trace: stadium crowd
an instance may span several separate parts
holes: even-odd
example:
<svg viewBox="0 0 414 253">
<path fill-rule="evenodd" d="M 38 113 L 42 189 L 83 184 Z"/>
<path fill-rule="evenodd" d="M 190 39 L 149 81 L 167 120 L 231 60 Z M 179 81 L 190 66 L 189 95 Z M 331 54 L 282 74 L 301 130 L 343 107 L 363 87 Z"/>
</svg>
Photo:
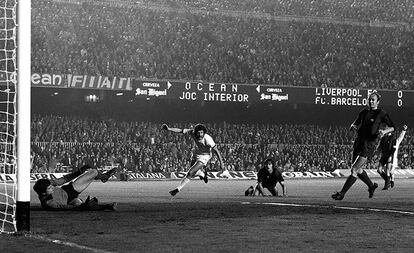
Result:
<svg viewBox="0 0 414 253">
<path fill-rule="evenodd" d="M 144 2 L 148 4 L 155 3 L 161 5 L 170 6 L 176 8 L 190 7 L 209 10 L 220 11 L 236 11 L 265 13 L 277 16 L 283 16 L 287 15 L 294 16 L 320 17 L 338 19 L 349 19 L 367 22 L 372 21 L 412 22 L 414 19 L 414 6 L 410 0 L 392 1 L 366 0 L 354 1 L 356 0 L 335 0 L 337 1 L 325 0 L 312 1 L 304 0 L 267 0 L 263 1 L 251 0 L 154 0 L 144 0 L 138 2 Z"/>
<path fill-rule="evenodd" d="M 202 80 L 210 82 L 231 83 L 257 83 L 294 86 L 315 86 L 393 89 L 413 89 L 414 79 L 414 58 L 413 31 L 383 27 L 358 26 L 318 22 L 292 22 L 279 21 L 263 16 L 246 16 L 242 12 L 230 15 L 213 12 L 174 11 L 167 8 L 145 8 L 140 5 L 127 5 L 95 4 L 95 2 L 75 4 L 42 0 L 33 2 L 32 25 L 32 73 L 83 74 L 128 77 L 148 79 Z M 406 8 L 404 12 L 399 8 L 393 9 L 381 4 L 377 4 L 380 8 L 373 13 L 395 16 L 399 13 L 404 13 L 411 19 L 413 8 Z M 300 1 L 281 1 L 276 1 L 287 8 L 286 14 L 295 13 L 299 15 L 308 15 L 301 12 Z M 215 4 L 249 6 L 250 1 L 244 0 L 241 5 L 236 1 L 198 1 Z M 365 0 L 359 3 L 368 7 L 376 4 Z M 308 1 L 317 6 L 328 1 Z M 392 5 L 400 6 L 400 1 L 388 1 Z M 191 5 L 189 1 L 177 1 L 178 4 Z M 350 1 L 337 1 L 348 6 Z M 280 9 L 276 3 L 273 9 Z M 409 2 L 402 1 L 409 7 Z"/>
<path fill-rule="evenodd" d="M 315 1 L 293 0 L 260 1 L 244 0 L 158 0 L 125 1 L 39 0 L 32 3 L 32 73 L 39 73 L 118 76 L 146 79 L 199 80 L 220 83 L 256 83 L 293 86 L 314 86 L 414 90 L 414 55 L 413 30 L 387 27 L 386 23 L 375 26 L 356 24 L 360 22 L 406 22 L 412 25 L 414 9 L 410 0 L 394 1 L 362 0 Z M 32 122 L 32 140 L 33 172 L 56 172 L 87 163 L 100 167 L 119 164 L 129 171 L 155 172 L 182 171 L 188 168 L 192 143 L 190 139 L 162 132 L 159 124 L 147 122 L 121 122 L 109 119 L 99 120 L 68 116 L 55 116 L 35 115 Z M 344 126 L 238 124 L 207 124 L 230 170 L 256 170 L 261 160 L 270 156 L 276 158 L 278 166 L 287 171 L 316 170 L 328 171 L 349 167 L 353 134 Z M 401 150 L 401 167 L 408 168 L 413 162 L 413 139 L 408 136 Z M 319 17 L 356 21 L 354 26 L 347 22 L 320 22 Z M 287 15 L 310 18 L 297 21 L 274 18 Z M 216 171 L 217 163 L 214 158 L 209 166 Z M 246 16 L 247 12 L 259 14 Z M 178 123 L 178 127 L 189 127 Z"/>
<path fill-rule="evenodd" d="M 67 170 L 67 167 L 78 167 L 86 163 L 99 167 L 112 166 L 120 164 L 125 170 L 135 172 L 161 172 L 184 171 L 189 168 L 191 151 L 193 143 L 191 139 L 162 131 L 160 124 L 145 122 L 117 122 L 111 119 L 103 120 L 90 119 L 71 116 L 47 116 L 35 115 L 32 119 L 32 155 L 34 159 L 32 172 L 61 172 Z M 351 158 L 353 134 L 349 132 L 347 126 L 283 125 L 249 124 L 206 124 L 224 157 L 225 163 L 229 170 L 256 170 L 265 157 L 274 157 L 279 167 L 284 171 L 330 171 L 348 168 Z M 413 150 L 414 139 L 408 134 L 400 151 L 400 168 L 411 168 L 414 161 Z M 214 158 L 208 168 L 214 171 L 218 170 L 218 162 Z M 191 126 L 182 124 L 173 125 L 185 129 Z"/>
</svg>

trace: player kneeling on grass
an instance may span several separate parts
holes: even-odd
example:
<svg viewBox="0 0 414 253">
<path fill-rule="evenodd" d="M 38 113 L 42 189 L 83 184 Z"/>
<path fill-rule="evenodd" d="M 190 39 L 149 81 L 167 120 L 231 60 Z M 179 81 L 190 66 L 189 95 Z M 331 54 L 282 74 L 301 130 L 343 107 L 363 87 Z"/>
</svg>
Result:
<svg viewBox="0 0 414 253">
<path fill-rule="evenodd" d="M 222 170 L 221 176 L 228 178 L 231 176 L 227 169 L 224 168 L 224 164 L 222 156 L 217 147 L 212 137 L 208 134 L 205 126 L 201 124 L 197 124 L 193 129 L 184 129 L 169 127 L 165 124 L 161 125 L 163 130 L 170 131 L 176 133 L 190 134 L 196 145 L 192 155 L 193 159 L 191 166 L 185 178 L 183 178 L 178 186 L 174 189 L 169 192 L 173 197 L 189 182 L 191 178 L 198 176 L 206 183 L 208 182 L 207 172 L 203 170 L 211 158 L 212 156 L 212 150 L 216 154 L 220 163 L 220 167 Z"/>
<path fill-rule="evenodd" d="M 257 176 L 258 181 L 255 187 L 252 186 L 247 189 L 245 193 L 246 196 L 256 196 L 260 195 L 265 196 L 269 196 L 264 189 L 266 188 L 271 194 L 273 196 L 278 196 L 278 192 L 276 188 L 277 182 L 281 185 L 284 198 L 286 195 L 286 187 L 284 183 L 284 179 L 282 174 L 275 166 L 275 162 L 272 158 L 267 158 L 264 163 L 264 167 L 259 170 Z"/>
<path fill-rule="evenodd" d="M 42 206 L 46 210 L 91 210 L 95 211 L 102 210 L 115 210 L 117 203 L 112 203 L 104 204 L 98 203 L 98 199 L 89 197 L 84 201 L 79 198 L 79 194 L 85 190 L 94 179 L 100 180 L 105 183 L 116 171 L 116 168 L 112 169 L 105 173 L 103 173 L 87 165 L 85 165 L 76 171 L 57 179 L 39 179 L 35 184 L 33 188 L 36 193 L 37 193 Z"/>
</svg>

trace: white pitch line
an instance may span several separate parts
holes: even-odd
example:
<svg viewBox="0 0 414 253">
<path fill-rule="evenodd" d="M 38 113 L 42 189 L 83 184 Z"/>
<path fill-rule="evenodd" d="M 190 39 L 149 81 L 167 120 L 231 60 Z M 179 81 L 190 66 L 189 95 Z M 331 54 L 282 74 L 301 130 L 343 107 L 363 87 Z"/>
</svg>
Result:
<svg viewBox="0 0 414 253">
<path fill-rule="evenodd" d="M 63 241 L 56 239 L 49 238 L 39 235 L 25 234 L 26 237 L 35 239 L 43 241 L 57 244 L 79 249 L 83 250 L 87 250 L 91 252 L 100 253 L 113 253 L 110 251 L 108 251 L 100 249 L 93 248 L 85 246 L 70 242 Z"/>
<path fill-rule="evenodd" d="M 266 205 L 283 206 L 304 207 L 323 208 L 327 208 L 340 209 L 347 210 L 368 211 L 376 212 L 391 213 L 396 213 L 401 214 L 414 215 L 414 212 L 399 210 L 385 209 L 369 208 L 355 207 L 335 206 L 318 205 L 306 204 L 286 203 L 282 203 L 272 202 L 268 203 L 252 202 L 241 202 L 241 204 L 250 205 Z"/>
</svg>

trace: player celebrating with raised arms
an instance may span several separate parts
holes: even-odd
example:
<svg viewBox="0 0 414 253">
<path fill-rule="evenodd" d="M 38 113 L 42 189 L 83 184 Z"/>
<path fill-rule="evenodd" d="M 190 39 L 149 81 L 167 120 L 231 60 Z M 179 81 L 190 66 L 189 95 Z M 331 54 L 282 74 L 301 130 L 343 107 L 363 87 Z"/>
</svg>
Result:
<svg viewBox="0 0 414 253">
<path fill-rule="evenodd" d="M 353 149 L 353 155 L 352 159 L 351 174 L 347 179 L 343 186 L 342 190 L 332 195 L 332 198 L 336 200 L 342 200 L 347 192 L 356 181 L 358 177 L 368 186 L 369 198 L 373 197 L 375 189 L 379 186 L 371 181 L 363 167 L 366 163 L 373 155 L 377 146 L 376 144 L 378 139 L 391 132 L 394 131 L 394 125 L 389 116 L 384 110 L 378 108 L 380 100 L 380 96 L 377 92 L 373 92 L 368 97 L 368 102 L 369 108 L 364 109 L 359 113 L 358 117 L 351 125 L 350 130 L 357 130 L 357 136 L 354 142 Z M 385 129 L 380 129 L 381 123 L 386 125 Z"/>
<path fill-rule="evenodd" d="M 169 127 L 165 123 L 161 127 L 165 130 L 177 133 L 189 134 L 193 139 L 196 145 L 195 149 L 193 149 L 193 154 L 192 159 L 191 166 L 185 177 L 181 181 L 179 185 L 174 189 L 169 192 L 173 197 L 189 182 L 191 178 L 198 176 L 204 180 L 207 183 L 208 180 L 206 171 L 203 172 L 203 167 L 205 167 L 212 156 L 212 150 L 217 155 L 222 171 L 222 176 L 226 177 L 230 177 L 228 170 L 224 168 L 224 164 L 222 156 L 215 143 L 212 137 L 208 134 L 205 126 L 201 124 L 197 124 L 193 129 L 183 129 L 179 128 Z"/>
</svg>

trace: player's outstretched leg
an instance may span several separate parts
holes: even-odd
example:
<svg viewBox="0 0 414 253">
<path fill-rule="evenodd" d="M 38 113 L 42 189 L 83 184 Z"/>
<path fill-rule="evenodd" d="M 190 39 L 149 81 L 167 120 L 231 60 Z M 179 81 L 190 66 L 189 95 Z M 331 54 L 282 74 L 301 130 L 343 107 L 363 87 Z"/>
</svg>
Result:
<svg viewBox="0 0 414 253">
<path fill-rule="evenodd" d="M 384 181 L 384 186 L 382 190 L 386 190 L 388 189 L 387 184 L 387 177 L 386 173 L 381 169 L 383 168 L 379 168 L 377 171 L 378 173 Z"/>
<path fill-rule="evenodd" d="M 205 170 L 205 174 L 203 178 L 204 183 L 208 183 L 208 175 L 206 171 Z"/>
<path fill-rule="evenodd" d="M 342 200 L 344 197 L 346 193 L 352 186 L 356 181 L 358 179 L 355 176 L 351 175 L 350 175 L 345 182 L 343 186 L 343 187 L 340 192 L 337 192 L 331 196 L 334 200 Z"/>
<path fill-rule="evenodd" d="M 74 181 L 73 180 L 72 185 L 74 189 L 75 190 L 80 193 L 83 192 L 98 175 L 99 173 L 97 169 L 89 169 L 79 177 Z"/>
<path fill-rule="evenodd" d="M 386 183 L 385 181 L 386 187 L 387 189 L 391 187 L 391 172 L 393 168 L 392 164 L 390 161 L 387 166 L 386 173 Z"/>
<path fill-rule="evenodd" d="M 376 189 L 377 187 L 378 189 L 378 185 L 377 183 L 373 183 L 373 186 L 368 189 L 369 194 L 369 198 L 372 198 Z"/>
<path fill-rule="evenodd" d="M 331 197 L 336 200 L 342 200 L 344 197 L 346 193 L 352 186 L 355 183 L 361 172 L 365 172 L 361 169 L 364 164 L 365 164 L 366 160 L 366 158 L 364 157 L 358 156 L 354 159 L 354 163 L 352 164 L 351 171 L 351 175 L 347 178 L 341 191 L 334 194 Z"/>
<path fill-rule="evenodd" d="M 170 191 L 169 192 L 171 196 L 175 196 L 179 191 L 179 189 L 177 188 L 175 189 L 174 189 Z"/>
<path fill-rule="evenodd" d="M 198 161 L 188 170 L 186 177 L 182 179 L 179 185 L 174 189 L 170 191 L 169 192 L 170 195 L 174 196 L 191 180 L 189 179 L 195 177 L 197 172 L 204 166 L 204 164 Z"/>
<path fill-rule="evenodd" d="M 369 198 L 372 198 L 376 189 L 377 187 L 378 189 L 378 185 L 377 183 L 373 183 L 368 176 L 366 172 L 366 171 L 363 170 L 362 172 L 358 174 L 358 177 L 368 186 Z"/>
<path fill-rule="evenodd" d="M 103 173 L 99 171 L 98 170 L 98 175 L 94 178 L 100 180 L 104 183 L 106 183 L 109 179 L 111 176 L 115 174 L 118 168 L 116 167 L 112 169 L 107 171 L 104 173 Z"/>
<path fill-rule="evenodd" d="M 390 187 L 390 179 L 391 181 L 390 171 L 392 167 L 393 166 L 389 163 L 388 163 L 386 168 L 384 172 L 385 180 L 385 182 L 383 190 L 388 190 Z"/>
<path fill-rule="evenodd" d="M 395 180 L 394 173 L 394 167 L 392 166 L 389 172 L 390 174 L 390 187 L 393 188 L 394 186 L 394 178 Z"/>
<path fill-rule="evenodd" d="M 390 180 L 390 176 L 386 176 L 386 178 L 383 189 L 381 190 L 388 190 L 390 187 L 390 183 L 391 185 Z"/>
<path fill-rule="evenodd" d="M 80 168 L 74 168 L 72 172 L 63 176 L 63 177 L 65 180 L 65 182 L 69 182 L 77 178 L 87 171 L 88 170 L 93 168 L 89 165 L 85 165 Z"/>
<path fill-rule="evenodd" d="M 207 172 L 204 168 L 204 171 L 201 169 L 196 172 L 196 176 L 199 176 L 200 180 L 202 180 L 205 182 L 203 183 L 208 183 L 208 177 Z"/>
<path fill-rule="evenodd" d="M 175 196 L 189 181 L 190 183 L 190 179 L 188 178 L 188 174 L 187 172 L 187 176 L 181 180 L 179 186 L 178 184 L 177 188 L 173 189 L 174 190 L 169 191 L 169 193 L 171 196 Z"/>
</svg>

